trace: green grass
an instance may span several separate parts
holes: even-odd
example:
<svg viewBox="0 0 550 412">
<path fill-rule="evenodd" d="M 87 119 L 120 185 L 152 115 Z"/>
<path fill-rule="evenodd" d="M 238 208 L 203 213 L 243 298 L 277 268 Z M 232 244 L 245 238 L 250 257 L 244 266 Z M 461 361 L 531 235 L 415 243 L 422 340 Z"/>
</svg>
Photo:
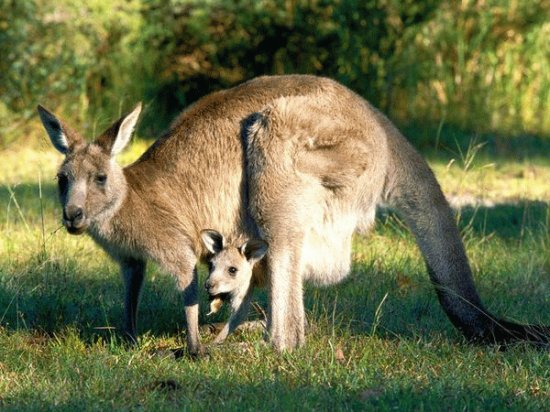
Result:
<svg viewBox="0 0 550 412">
<path fill-rule="evenodd" d="M 506 350 L 467 344 L 442 313 L 411 235 L 394 216 L 382 214 L 373 233 L 354 241 L 353 269 L 348 279 L 336 287 L 306 290 L 305 301 L 309 325 L 306 346 L 291 353 L 277 354 L 264 344 L 261 332 L 239 332 L 219 347 L 209 347 L 207 356 L 198 360 L 174 359 L 169 349 L 184 345 L 183 308 L 171 278 L 150 264 L 139 314 L 140 345 L 131 349 L 121 343 L 115 332 L 121 327 L 123 285 L 116 266 L 86 237 L 74 237 L 61 230 L 53 176 L 61 158 L 46 143 L 37 148 L 14 148 L 1 152 L 0 184 L 0 410 L 103 410 L 107 409 L 156 410 L 210 409 L 249 410 L 377 409 L 386 410 L 545 410 L 550 396 L 550 355 L 519 344 Z M 541 156 L 536 162 L 485 156 L 471 151 L 462 156 L 445 150 L 429 156 L 445 191 L 462 202 L 474 204 L 461 209 L 460 224 L 480 292 L 491 311 L 513 319 L 550 324 L 550 161 Z M 201 295 L 201 323 L 227 319 L 227 311 L 207 319 L 207 296 Z M 128 163 L 145 148 L 138 141 L 121 160 Z M 265 305 L 266 291 L 259 291 L 256 298 Z M 214 336 L 204 333 L 203 342 L 208 343 Z"/>
</svg>

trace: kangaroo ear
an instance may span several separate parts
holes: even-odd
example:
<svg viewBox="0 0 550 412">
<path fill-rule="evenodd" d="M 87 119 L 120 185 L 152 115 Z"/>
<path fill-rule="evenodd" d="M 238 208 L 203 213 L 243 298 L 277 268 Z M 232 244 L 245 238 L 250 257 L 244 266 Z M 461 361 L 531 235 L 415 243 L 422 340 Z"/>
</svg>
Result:
<svg viewBox="0 0 550 412">
<path fill-rule="evenodd" d="M 258 239 L 251 239 L 240 246 L 239 250 L 242 255 L 250 262 L 248 263 L 254 264 L 263 258 L 267 252 L 268 248 L 268 244 L 264 240 Z"/>
<path fill-rule="evenodd" d="M 204 245 L 209 252 L 216 254 L 223 250 L 225 244 L 225 240 L 223 235 L 216 231 L 211 229 L 210 229 L 200 231 L 201 238 Z"/>
<path fill-rule="evenodd" d="M 39 104 L 37 110 L 43 125 L 53 145 L 60 153 L 65 154 L 69 152 L 71 146 L 73 146 L 82 139 L 68 128 L 52 113 Z"/>
<path fill-rule="evenodd" d="M 140 114 L 142 107 L 141 103 L 138 103 L 134 109 L 128 114 L 122 117 L 110 127 L 100 136 L 96 139 L 96 143 L 107 153 L 114 156 L 122 151 L 129 142 Z"/>
</svg>

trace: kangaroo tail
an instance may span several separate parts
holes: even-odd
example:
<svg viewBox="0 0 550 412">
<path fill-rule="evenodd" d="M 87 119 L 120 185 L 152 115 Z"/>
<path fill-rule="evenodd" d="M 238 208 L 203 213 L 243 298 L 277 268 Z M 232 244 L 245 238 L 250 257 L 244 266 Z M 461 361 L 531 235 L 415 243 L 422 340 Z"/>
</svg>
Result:
<svg viewBox="0 0 550 412">
<path fill-rule="evenodd" d="M 416 151 L 385 118 L 381 120 L 387 131 L 389 155 L 389 165 L 384 196 L 384 200 L 400 214 L 412 231 L 426 262 L 431 281 L 435 286 L 439 300 L 445 312 L 451 321 L 470 341 L 503 344 L 519 341 L 525 341 L 544 346 L 550 344 L 550 327 L 546 326 L 519 324 L 495 318 L 483 305 L 474 284 L 470 267 L 453 213 L 428 165 Z"/>
</svg>

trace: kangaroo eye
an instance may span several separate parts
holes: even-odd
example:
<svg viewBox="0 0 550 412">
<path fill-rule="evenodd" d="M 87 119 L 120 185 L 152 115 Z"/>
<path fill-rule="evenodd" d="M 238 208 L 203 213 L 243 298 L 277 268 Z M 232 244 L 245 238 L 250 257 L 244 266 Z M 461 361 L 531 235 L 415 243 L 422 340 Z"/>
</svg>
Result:
<svg viewBox="0 0 550 412">
<path fill-rule="evenodd" d="M 232 266 L 228 268 L 228 271 L 231 276 L 235 276 L 237 272 L 237 268 L 236 268 Z"/>
<path fill-rule="evenodd" d="M 96 174 L 95 180 L 98 185 L 104 185 L 106 183 L 107 177 L 105 174 L 98 174 L 97 176 Z"/>
<path fill-rule="evenodd" d="M 69 181 L 67 174 L 63 173 L 59 173 L 57 176 L 58 183 L 59 189 L 62 192 L 60 193 L 64 193 L 66 192 Z"/>
</svg>

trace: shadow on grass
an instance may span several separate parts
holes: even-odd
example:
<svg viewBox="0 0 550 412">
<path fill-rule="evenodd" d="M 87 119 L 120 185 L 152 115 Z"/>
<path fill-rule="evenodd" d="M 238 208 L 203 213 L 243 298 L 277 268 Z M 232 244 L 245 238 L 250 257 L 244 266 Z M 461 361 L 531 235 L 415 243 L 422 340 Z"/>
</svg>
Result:
<svg viewBox="0 0 550 412">
<path fill-rule="evenodd" d="M 406 263 L 386 266 L 386 271 L 381 271 L 375 262 L 360 262 L 355 264 L 349 277 L 340 286 L 318 290 L 314 289 L 305 297 L 317 318 L 335 318 L 337 324 L 348 328 L 354 333 L 374 333 L 390 337 L 426 337 L 442 332 L 457 337 L 462 336 L 451 324 L 440 306 L 426 270 Z M 498 238 L 499 242 L 492 248 L 497 258 L 506 255 L 506 262 L 512 262 L 510 256 L 517 256 L 525 262 L 527 254 L 537 253 L 544 256 L 549 231 L 550 203 L 530 201 L 513 204 L 503 204 L 492 207 L 467 207 L 461 210 L 459 226 L 466 242 L 471 241 L 477 245 L 483 238 L 490 239 Z M 544 268 L 539 278 L 531 282 L 523 272 L 515 273 L 499 262 L 495 262 L 490 270 L 476 265 L 474 280 L 485 306 L 496 316 L 525 323 L 540 324 L 550 324 L 550 302 L 544 287 L 550 280 Z M 377 233 L 384 235 L 413 237 L 406 230 L 403 223 L 391 212 L 384 211 L 378 215 Z M 518 246 L 522 242 L 534 247 L 530 249 Z"/>
<path fill-rule="evenodd" d="M 368 407 L 378 410 L 417 410 L 432 405 L 438 410 L 477 410 L 480 406 L 485 410 L 507 410 L 512 406 L 525 410 L 537 405 L 541 400 L 520 397 L 512 391 L 501 388 L 493 388 L 486 384 L 464 384 L 463 379 L 453 383 L 452 377 L 442 376 L 430 384 L 394 379 L 382 379 L 358 389 L 349 387 L 349 382 L 339 382 L 336 377 L 334 382 L 320 383 L 309 381 L 306 375 L 288 377 L 275 375 L 272 379 L 255 379 L 253 383 L 236 381 L 234 375 L 220 376 L 208 376 L 196 371 L 181 378 L 162 380 L 146 377 L 150 373 L 133 369 L 120 376 L 108 377 L 114 381 L 99 393 L 79 389 L 74 385 L 64 388 L 65 393 L 76 393 L 63 403 L 53 393 L 22 393 L 17 397 L 4 399 L 0 404 L 15 410 L 59 410 L 100 409 L 143 409 L 147 410 L 168 409 L 214 410 L 222 405 L 230 410 L 361 410 Z M 364 376 L 356 376 L 357 382 L 365 381 Z"/>
<path fill-rule="evenodd" d="M 548 233 L 550 221 L 550 203 L 539 201 L 522 201 L 515 203 L 505 203 L 499 204 L 493 207 L 474 207 L 468 206 L 460 210 L 461 217 L 460 224 L 461 229 L 466 229 L 471 228 L 475 235 L 484 236 L 495 235 L 502 238 L 509 239 L 518 239 L 530 234 L 535 234 Z"/>
<path fill-rule="evenodd" d="M 72 258 L 63 267 L 54 261 L 41 262 L 34 260 L 25 265 L 25 271 L 13 277 L 5 274 L 0 279 L 0 324 L 9 330 L 34 329 L 50 334 L 58 333 L 69 327 L 74 327 L 80 331 L 82 338 L 88 341 L 95 341 L 99 336 L 110 339 L 121 330 L 123 313 L 123 282 L 115 267 L 105 267 L 105 273 L 95 273 L 78 269 L 78 260 Z M 183 306 L 180 302 L 173 283 L 169 277 L 156 274 L 145 284 L 139 315 L 141 332 L 152 329 L 156 335 L 175 334 L 182 325 L 183 315 Z"/>
<path fill-rule="evenodd" d="M 550 203 L 541 201 L 520 201 L 512 203 L 500 203 L 493 206 L 466 206 L 454 212 L 459 216 L 459 227 L 463 235 L 469 232 L 477 237 L 496 236 L 503 239 L 520 239 L 528 235 L 540 235 L 546 233 L 550 230 Z M 405 224 L 396 219 L 396 213 L 387 209 L 379 209 L 377 213 L 377 220 L 385 229 L 395 233 L 404 231 Z"/>
<path fill-rule="evenodd" d="M 17 273 L 8 273 L 0 267 L 0 325 L 10 330 L 22 329 L 36 329 L 52 334 L 74 326 L 86 341 L 95 341 L 98 337 L 111 338 L 121 328 L 123 312 L 123 284 L 116 268 L 105 266 L 103 274 L 80 269 L 77 257 L 64 257 L 64 263 L 60 264 L 54 259 L 40 261 L 38 257 L 21 265 Z M 386 336 L 428 336 L 433 333 L 455 331 L 440 308 L 425 271 L 405 274 L 410 278 L 424 280 L 411 286 L 402 287 L 398 268 L 391 274 L 378 272 L 372 263 L 366 262 L 354 267 L 350 276 L 344 283 L 333 287 L 318 289 L 308 287 L 305 298 L 306 309 L 314 322 L 324 320 L 328 328 L 336 326 L 361 334 L 374 332 Z M 513 241 L 529 234 L 547 233 L 548 204 L 540 202 L 523 203 L 463 209 L 461 221 L 464 229 L 471 230 L 476 237 L 492 234 Z M 183 329 L 183 304 L 171 278 L 152 266 L 148 271 L 139 312 L 139 331 L 157 336 L 179 334 Z M 535 300 L 530 294 L 533 285 L 522 283 L 526 280 L 510 276 L 502 281 L 478 280 L 478 288 L 486 305 L 499 315 L 513 307 L 513 316 L 527 316 L 529 321 L 537 321 L 540 314 L 549 313 L 548 300 L 542 295 Z M 38 187 L 31 185 L 21 185 L 14 190 L 25 216 L 25 210 L 39 210 Z M 227 320 L 227 312 L 206 319 L 207 298 L 201 288 L 201 323 Z M 43 187 L 45 202 L 55 203 L 55 186 L 47 185 Z M 390 236 L 400 236 L 400 227 L 389 224 L 389 228 L 378 229 L 382 234 L 388 232 Z M 5 188 L 0 191 L 0 201 L 7 202 L 11 196 Z M 265 307 L 267 293 L 263 291 L 256 295 Z M 377 319 L 376 312 L 380 306 L 382 314 Z M 391 220 L 391 216 L 383 215 L 381 220 Z M 389 298 L 381 304 L 386 293 Z"/>
<path fill-rule="evenodd" d="M 481 155 L 494 160 L 519 160 L 535 158 L 550 158 L 550 136 L 545 136 L 526 134 L 514 136 L 493 132 L 485 132 L 481 133 L 465 130 L 451 124 L 445 124 L 441 127 L 428 125 L 424 123 L 410 123 L 400 128 L 403 132 L 422 153 L 428 156 L 442 157 L 446 158 L 451 153 L 457 152 L 458 148 L 464 153 L 472 141 L 485 144 Z"/>
<path fill-rule="evenodd" d="M 10 219 L 14 221 L 19 222 L 24 219 L 29 225 L 34 223 L 35 219 L 40 218 L 41 209 L 46 214 L 58 213 L 56 220 L 61 221 L 61 210 L 58 199 L 56 185 L 51 183 L 42 184 L 41 189 L 37 183 L 25 183 L 8 187 L 5 185 L 0 185 L 0 222 L 8 222 Z M 42 200 L 40 197 L 40 190 L 42 193 Z"/>
<path fill-rule="evenodd" d="M 357 265 L 347 281 L 340 285 L 325 289 L 308 289 L 305 296 L 306 308 L 314 325 L 321 325 L 325 333 L 349 333 L 353 335 L 372 335 L 392 339 L 414 339 L 431 340 L 445 335 L 456 341 L 463 341 L 462 335 L 453 327 L 439 303 L 435 291 L 425 271 L 404 271 L 398 270 L 390 275 L 363 268 Z M 550 324 L 550 303 L 539 285 L 533 285 L 511 276 L 499 280 L 497 273 L 496 279 L 475 279 L 477 288 L 484 303 L 490 312 L 501 318 L 534 324 Z"/>
</svg>

